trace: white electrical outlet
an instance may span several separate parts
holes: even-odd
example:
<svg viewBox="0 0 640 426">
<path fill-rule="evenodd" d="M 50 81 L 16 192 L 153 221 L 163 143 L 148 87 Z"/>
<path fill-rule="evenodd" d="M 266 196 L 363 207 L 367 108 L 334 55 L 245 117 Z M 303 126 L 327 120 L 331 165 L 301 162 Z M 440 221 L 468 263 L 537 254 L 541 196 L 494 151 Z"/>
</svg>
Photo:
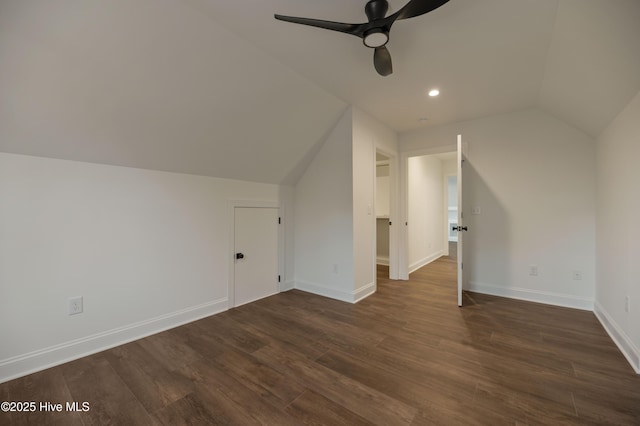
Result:
<svg viewBox="0 0 640 426">
<path fill-rule="evenodd" d="M 73 315 L 82 313 L 83 311 L 83 298 L 84 297 L 80 296 L 78 297 L 74 297 L 69 299 L 69 315 Z"/>
<path fill-rule="evenodd" d="M 534 276 L 538 276 L 538 266 L 536 265 L 531 265 L 529 271 L 529 275 Z"/>
<path fill-rule="evenodd" d="M 573 273 L 573 280 L 582 280 L 582 271 L 576 270 L 574 270 Z"/>
<path fill-rule="evenodd" d="M 625 298 L 625 312 L 629 313 L 630 311 L 630 298 L 631 297 L 627 296 Z"/>
<path fill-rule="evenodd" d="M 473 207 L 472 210 L 472 215 L 480 215 L 481 213 L 481 208 L 479 207 Z"/>
</svg>

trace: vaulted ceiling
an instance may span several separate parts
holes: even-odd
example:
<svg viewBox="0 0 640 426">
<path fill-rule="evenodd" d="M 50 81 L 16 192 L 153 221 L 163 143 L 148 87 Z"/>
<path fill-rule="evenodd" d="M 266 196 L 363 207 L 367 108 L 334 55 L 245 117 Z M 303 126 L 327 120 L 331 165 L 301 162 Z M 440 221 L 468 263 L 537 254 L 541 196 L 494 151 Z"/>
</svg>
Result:
<svg viewBox="0 0 640 426">
<path fill-rule="evenodd" d="M 393 58 L 394 74 L 381 78 L 372 67 L 372 51 L 354 36 L 274 20 L 275 13 L 346 22 L 365 22 L 364 1 L 323 0 L 1 0 L 0 5 L 0 151 L 274 183 L 292 180 L 291 176 L 350 104 L 356 105 L 398 133 L 537 106 L 595 138 L 640 89 L 640 0 L 454 0 L 426 15 L 394 23 L 388 47 Z M 390 13 L 405 5 L 405 0 L 389 0 Z M 442 94 L 437 98 L 426 97 L 427 90 L 438 87 Z"/>
</svg>

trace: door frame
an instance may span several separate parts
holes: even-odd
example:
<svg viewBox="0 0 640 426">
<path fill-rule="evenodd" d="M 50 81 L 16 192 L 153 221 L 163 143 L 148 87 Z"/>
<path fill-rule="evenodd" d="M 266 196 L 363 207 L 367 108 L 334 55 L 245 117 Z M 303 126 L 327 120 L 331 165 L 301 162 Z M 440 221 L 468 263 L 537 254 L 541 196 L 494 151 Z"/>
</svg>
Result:
<svg viewBox="0 0 640 426">
<path fill-rule="evenodd" d="M 279 202 L 275 201 L 245 200 L 228 200 L 229 223 L 228 254 L 228 285 L 227 306 L 229 310 L 235 306 L 235 208 L 271 208 L 278 209 L 278 215 L 283 223 L 285 220 L 282 214 L 286 211 Z M 284 264 L 284 228 L 281 222 L 278 228 L 278 245 L 277 249 L 278 265 L 278 275 L 283 279 Z M 278 285 L 278 293 L 283 291 L 284 280 L 281 279 Z"/>
<path fill-rule="evenodd" d="M 463 244 L 465 239 L 463 234 L 465 230 L 463 214 L 464 207 L 463 200 L 463 168 L 465 160 L 465 151 L 462 140 L 462 134 L 457 134 L 457 185 L 458 209 L 457 213 L 458 223 L 457 227 L 463 227 L 463 229 L 458 231 L 457 254 L 457 292 L 458 306 L 463 307 L 463 291 L 464 283 L 463 260 Z"/>
<path fill-rule="evenodd" d="M 389 278 L 395 280 L 399 279 L 399 239 L 398 202 L 399 198 L 398 159 L 398 153 L 386 150 L 382 147 L 374 146 L 374 159 L 373 178 L 374 182 L 373 205 L 375 210 L 377 194 L 376 157 L 375 153 L 379 153 L 389 158 L 389 221 L 393 224 L 389 226 Z M 377 285 L 377 220 L 374 216 L 373 227 L 373 232 L 375 236 L 372 256 L 374 260 L 373 265 L 373 273 L 374 281 Z"/>
<path fill-rule="evenodd" d="M 399 224 L 401 225 L 398 233 L 399 237 L 398 252 L 398 279 L 403 280 L 409 280 L 409 272 L 408 245 L 409 244 L 408 235 L 408 165 L 410 157 L 424 156 L 437 154 L 457 152 L 457 143 L 455 142 L 450 144 L 415 150 L 400 152 L 400 192 L 400 205 Z M 467 152 L 467 143 L 462 143 L 463 152 Z"/>
</svg>

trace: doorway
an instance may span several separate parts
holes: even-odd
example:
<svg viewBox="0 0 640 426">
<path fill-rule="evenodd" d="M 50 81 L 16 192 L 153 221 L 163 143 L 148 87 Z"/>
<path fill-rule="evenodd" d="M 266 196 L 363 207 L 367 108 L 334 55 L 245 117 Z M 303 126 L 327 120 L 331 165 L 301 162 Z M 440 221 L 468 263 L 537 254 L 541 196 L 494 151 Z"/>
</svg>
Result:
<svg viewBox="0 0 640 426">
<path fill-rule="evenodd" d="M 449 241 L 450 237 L 450 214 L 457 214 L 457 196 L 450 196 L 449 185 L 450 177 L 456 178 L 456 152 L 450 152 L 444 153 L 410 156 L 407 160 L 407 240 L 408 251 L 407 258 L 409 274 L 442 257 L 450 255 Z M 449 202 L 455 203 L 455 208 L 450 211 Z"/>
<path fill-rule="evenodd" d="M 380 152 L 376 152 L 376 191 L 375 202 L 376 224 L 376 274 L 378 279 L 389 279 L 390 251 L 390 214 L 391 202 L 390 167 L 390 158 Z"/>
<path fill-rule="evenodd" d="M 400 234 L 399 273 L 400 279 L 408 280 L 410 273 L 422 268 L 437 259 L 447 254 L 447 259 L 452 261 L 457 267 L 457 282 L 458 306 L 462 306 L 463 270 L 463 234 L 459 231 L 467 231 L 467 226 L 464 226 L 462 212 L 462 196 L 463 166 L 467 150 L 467 145 L 462 143 L 462 135 L 458 135 L 456 145 L 403 153 L 400 161 L 402 178 L 401 193 L 401 216 L 405 223 Z M 449 258 L 449 245 L 448 184 L 448 175 L 457 175 L 456 185 L 457 193 L 457 226 L 456 259 Z M 431 217 L 436 219 L 431 223 L 421 206 L 430 205 L 426 200 L 436 203 L 440 202 L 440 208 L 432 210 Z M 426 182 L 431 186 L 429 190 L 437 195 L 430 197 L 421 182 Z M 424 239 L 423 229 L 430 229 L 429 237 Z M 437 237 L 439 233 L 441 237 L 440 242 Z M 440 195 L 436 194 L 440 190 Z"/>
</svg>

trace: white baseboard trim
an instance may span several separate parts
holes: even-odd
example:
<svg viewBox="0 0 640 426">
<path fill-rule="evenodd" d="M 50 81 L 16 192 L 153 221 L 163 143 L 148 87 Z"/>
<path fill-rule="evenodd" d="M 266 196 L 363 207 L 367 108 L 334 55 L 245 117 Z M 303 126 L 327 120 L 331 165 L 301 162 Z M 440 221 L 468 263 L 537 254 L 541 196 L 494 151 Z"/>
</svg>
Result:
<svg viewBox="0 0 640 426">
<path fill-rule="evenodd" d="M 281 292 L 284 292 L 289 291 L 295 289 L 295 282 L 293 281 L 286 281 L 288 282 L 284 282 L 280 283 L 279 288 Z"/>
<path fill-rule="evenodd" d="M 409 265 L 409 274 L 421 268 L 443 256 L 443 250 L 440 250 L 420 260 Z"/>
<path fill-rule="evenodd" d="M 640 374 L 640 349 L 637 348 L 629 337 L 597 301 L 595 303 L 594 313 L 606 331 L 614 342 L 618 347 L 636 373 L 636 374 Z"/>
<path fill-rule="evenodd" d="M 295 288 L 306 292 L 330 298 L 343 301 L 352 303 L 352 295 L 342 290 L 328 287 L 322 285 L 304 281 L 297 280 L 295 284 Z"/>
<path fill-rule="evenodd" d="M 312 283 L 304 281 L 296 281 L 295 288 L 306 292 L 346 302 L 351 303 L 356 303 L 372 294 L 376 291 L 376 286 L 374 282 L 361 287 L 355 291 L 349 292 L 339 289 L 327 287 L 320 284 Z"/>
<path fill-rule="evenodd" d="M 588 298 L 583 298 L 576 296 L 522 288 L 512 287 L 504 287 L 488 284 L 475 282 L 471 281 L 465 289 L 473 292 L 528 301 L 589 311 L 593 311 L 594 303 L 592 299 Z"/>
<path fill-rule="evenodd" d="M 389 257 L 387 256 L 378 256 L 376 259 L 376 264 L 385 266 L 389 266 Z"/>
<path fill-rule="evenodd" d="M 354 291 L 354 298 L 353 303 L 357 303 L 362 300 L 368 297 L 376 292 L 377 287 L 375 282 L 374 282 L 367 284 Z"/>
<path fill-rule="evenodd" d="M 4 382 L 52 367 L 99 352 L 173 328 L 228 310 L 228 299 L 224 298 L 157 317 L 56 345 L 0 361 L 0 383 Z"/>
</svg>

